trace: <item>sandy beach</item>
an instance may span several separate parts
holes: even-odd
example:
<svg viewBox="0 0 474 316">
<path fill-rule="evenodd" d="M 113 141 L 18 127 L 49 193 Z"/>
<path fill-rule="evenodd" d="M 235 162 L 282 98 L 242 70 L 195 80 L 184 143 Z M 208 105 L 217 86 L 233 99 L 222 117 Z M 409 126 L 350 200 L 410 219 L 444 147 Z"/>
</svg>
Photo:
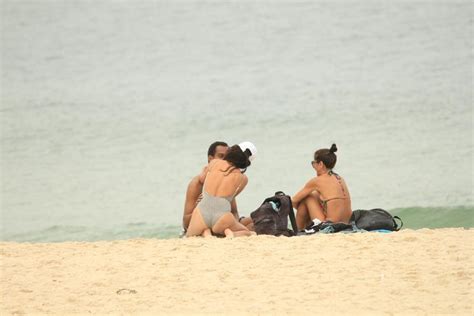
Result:
<svg viewBox="0 0 474 316">
<path fill-rule="evenodd" d="M 309 313 L 324 314 L 442 314 L 473 315 L 474 229 L 403 230 L 403 231 L 389 234 L 371 233 L 316 235 L 292 238 L 264 236 L 229 239 L 211 239 L 195 238 L 162 240 L 144 239 L 96 242 L 76 242 L 37 244 L 5 242 L 0 243 L 1 271 L 1 294 L 0 315 L 45 314 L 65 315 L 70 314 L 295 314 Z"/>
</svg>

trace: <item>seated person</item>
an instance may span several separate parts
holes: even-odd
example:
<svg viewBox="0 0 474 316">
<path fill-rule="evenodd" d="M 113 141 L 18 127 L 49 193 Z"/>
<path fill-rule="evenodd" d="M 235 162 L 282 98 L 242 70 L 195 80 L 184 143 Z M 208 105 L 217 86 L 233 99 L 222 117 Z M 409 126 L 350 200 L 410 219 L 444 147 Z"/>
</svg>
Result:
<svg viewBox="0 0 474 316">
<path fill-rule="evenodd" d="M 191 219 L 192 213 L 196 206 L 202 198 L 202 190 L 203 186 L 199 179 L 200 175 L 196 175 L 189 183 L 187 189 L 182 222 L 183 228 L 183 236 L 186 231 L 189 225 Z M 222 159 L 229 147 L 228 147 L 227 143 L 220 141 L 216 141 L 209 146 L 208 153 L 208 163 L 215 159 Z M 236 219 L 244 225 L 253 231 L 253 223 L 250 217 L 240 217 L 237 209 L 237 204 L 234 198 L 231 203 L 231 211 L 234 215 Z M 205 166 L 202 172 L 207 172 L 207 166 Z"/>
<path fill-rule="evenodd" d="M 244 173 L 250 165 L 256 153 L 256 148 L 251 142 L 243 142 L 228 149 L 223 159 L 215 159 L 209 163 L 207 171 L 205 167 L 199 179 L 202 184 L 203 182 L 202 198 L 194 210 L 186 234 L 187 237 L 194 236 L 202 236 L 207 237 L 213 234 L 223 234 L 227 237 L 248 236 L 256 234 L 250 231 L 242 224 L 238 220 L 235 215 L 231 213 L 231 203 L 239 193 L 243 191 L 248 182 L 248 178 Z"/>
<path fill-rule="evenodd" d="M 298 229 L 304 229 L 306 226 L 326 221 L 349 223 L 352 214 L 350 194 L 344 179 L 332 170 L 336 164 L 337 158 L 335 153 L 338 148 L 333 143 L 330 149 L 319 149 L 314 154 L 314 159 L 311 163 L 316 173 L 316 177 L 310 179 L 302 189 L 292 197 L 293 206 L 297 209 L 296 220 Z"/>
<path fill-rule="evenodd" d="M 194 209 L 202 197 L 202 184 L 199 180 L 200 175 L 196 175 L 189 183 L 187 189 L 183 215 L 183 219 L 182 223 L 184 232 L 187 230 Z M 209 146 L 208 153 L 208 163 L 210 163 L 213 159 L 217 158 L 222 159 L 227 151 L 228 147 L 227 143 L 219 141 L 216 141 Z M 207 166 L 205 166 L 202 172 L 207 171 Z"/>
</svg>

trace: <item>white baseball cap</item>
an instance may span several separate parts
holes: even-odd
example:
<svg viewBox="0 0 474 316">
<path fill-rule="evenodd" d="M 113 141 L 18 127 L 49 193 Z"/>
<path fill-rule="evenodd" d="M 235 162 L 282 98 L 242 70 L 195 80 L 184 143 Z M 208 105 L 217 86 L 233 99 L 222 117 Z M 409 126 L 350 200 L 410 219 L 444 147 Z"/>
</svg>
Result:
<svg viewBox="0 0 474 316">
<path fill-rule="evenodd" d="M 255 158 L 257 151 L 257 150 L 256 146 L 252 143 L 248 141 L 244 141 L 239 144 L 238 145 L 243 152 L 244 152 L 248 149 L 250 152 L 249 160 L 251 161 Z"/>
</svg>

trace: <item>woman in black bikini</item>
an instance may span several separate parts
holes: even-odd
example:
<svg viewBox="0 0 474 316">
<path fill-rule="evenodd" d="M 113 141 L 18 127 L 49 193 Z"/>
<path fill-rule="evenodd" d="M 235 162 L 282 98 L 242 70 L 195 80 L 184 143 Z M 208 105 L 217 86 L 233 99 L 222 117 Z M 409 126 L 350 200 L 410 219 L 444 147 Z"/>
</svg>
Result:
<svg viewBox="0 0 474 316">
<path fill-rule="evenodd" d="M 335 154 L 337 147 L 333 143 L 330 149 L 319 149 L 314 154 L 314 159 L 311 163 L 316 172 L 317 176 L 309 180 L 303 188 L 292 197 L 293 206 L 297 209 L 296 220 L 299 229 L 303 229 L 309 224 L 327 221 L 348 223 L 352 214 L 350 194 L 344 179 L 332 171 L 336 163 L 337 158 Z"/>
</svg>

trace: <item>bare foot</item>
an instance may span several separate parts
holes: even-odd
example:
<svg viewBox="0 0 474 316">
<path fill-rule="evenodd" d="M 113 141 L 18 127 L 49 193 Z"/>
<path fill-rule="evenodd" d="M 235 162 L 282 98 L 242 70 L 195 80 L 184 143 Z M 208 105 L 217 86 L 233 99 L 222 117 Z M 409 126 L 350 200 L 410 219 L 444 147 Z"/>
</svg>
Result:
<svg viewBox="0 0 474 316">
<path fill-rule="evenodd" d="M 211 230 L 208 228 L 209 229 L 205 229 L 202 234 L 202 235 L 204 238 L 208 238 L 213 237 Z"/>
<path fill-rule="evenodd" d="M 226 238 L 234 238 L 234 234 L 233 231 L 228 228 L 224 230 L 224 235 L 225 233 Z"/>
</svg>

